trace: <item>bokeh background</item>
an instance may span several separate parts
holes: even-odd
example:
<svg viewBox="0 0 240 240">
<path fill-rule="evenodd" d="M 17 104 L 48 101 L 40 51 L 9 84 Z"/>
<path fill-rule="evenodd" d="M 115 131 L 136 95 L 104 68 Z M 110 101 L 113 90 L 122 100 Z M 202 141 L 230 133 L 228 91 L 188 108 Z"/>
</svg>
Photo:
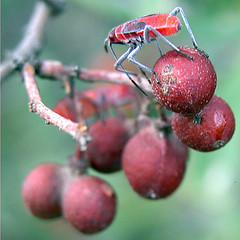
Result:
<svg viewBox="0 0 240 240">
<path fill-rule="evenodd" d="M 1 144 L 2 228 L 2 240 L 32 239 L 39 240 L 91 239 L 118 240 L 146 239 L 151 240 L 163 239 L 210 240 L 234 240 L 239 239 L 240 233 L 240 136 L 239 132 L 240 120 L 240 79 L 239 75 L 240 63 L 240 5 L 239 0 L 182 1 L 168 0 L 69 0 L 66 12 L 52 21 L 48 27 L 41 58 L 59 60 L 68 65 L 76 64 L 82 67 L 93 68 L 112 69 L 113 57 L 104 53 L 103 42 L 109 30 L 116 25 L 139 16 L 152 13 L 169 13 L 175 6 L 181 6 L 184 10 L 200 47 L 208 53 L 217 73 L 218 81 L 216 93 L 226 100 L 233 110 L 236 120 L 236 129 L 232 140 L 223 148 L 217 151 L 209 153 L 202 153 L 195 151 L 191 151 L 186 174 L 183 182 L 176 192 L 167 199 L 154 201 L 142 199 L 132 191 L 122 171 L 108 176 L 91 171 L 92 174 L 100 176 L 110 183 L 116 190 L 118 197 L 118 211 L 115 220 L 107 230 L 95 235 L 85 235 L 78 232 L 62 219 L 46 221 L 40 220 L 30 215 L 23 206 L 21 196 L 21 185 L 26 175 L 38 164 L 49 161 L 64 163 L 67 156 L 71 155 L 75 147 L 74 142 L 71 137 L 52 126 L 47 126 L 39 116 L 28 112 L 28 99 L 20 74 L 15 74 L 2 83 L 1 98 Z M 18 43 L 35 4 L 34 0 L 1 0 L 2 9 L 1 20 L 2 59 Z M 43 100 L 47 106 L 52 107 L 58 100 L 64 96 L 64 91 L 57 82 L 37 80 Z M 157 59 L 156 46 L 154 44 L 144 46 L 137 57 L 151 67 Z M 191 41 L 184 27 L 179 33 L 168 38 L 177 45 L 190 45 Z M 77 89 L 84 88 L 91 85 L 78 82 Z M 119 55 L 126 47 L 122 46 L 116 50 Z"/>
</svg>

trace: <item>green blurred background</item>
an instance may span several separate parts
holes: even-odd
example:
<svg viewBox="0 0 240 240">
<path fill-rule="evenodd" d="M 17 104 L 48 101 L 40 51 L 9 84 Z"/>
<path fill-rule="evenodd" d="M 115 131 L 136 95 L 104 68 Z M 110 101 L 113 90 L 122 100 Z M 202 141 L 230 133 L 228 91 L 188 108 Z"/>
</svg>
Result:
<svg viewBox="0 0 240 240">
<path fill-rule="evenodd" d="M 82 67 L 111 69 L 113 61 L 112 56 L 104 53 L 103 42 L 109 30 L 116 25 L 139 16 L 152 13 L 168 13 L 175 7 L 179 5 L 184 9 L 199 45 L 203 49 L 209 54 L 218 76 L 218 84 L 216 93 L 226 100 L 233 110 L 236 120 L 236 129 L 232 140 L 223 148 L 217 151 L 209 153 L 202 153 L 191 150 L 187 171 L 183 182 L 176 192 L 167 199 L 155 201 L 143 199 L 133 192 L 122 172 L 109 175 L 102 175 L 91 170 L 91 173 L 100 176 L 109 182 L 116 190 L 118 197 L 118 211 L 115 220 L 109 228 L 96 235 L 84 235 L 78 232 L 62 219 L 47 221 L 40 220 L 30 215 L 23 206 L 21 196 L 21 185 L 26 175 L 37 165 L 43 162 L 52 161 L 62 163 L 74 150 L 75 145 L 71 137 L 52 126 L 45 125 L 42 118 L 28 112 L 28 99 L 20 74 L 15 74 L 2 83 L 1 140 L 2 220 L 2 240 L 26 240 L 30 239 L 41 240 L 87 239 L 122 240 L 142 239 L 155 240 L 162 239 L 166 240 L 185 239 L 205 240 L 220 239 L 234 240 L 239 239 L 240 233 L 240 138 L 239 130 L 240 120 L 240 79 L 239 75 L 240 63 L 240 5 L 239 0 L 181 1 L 159 0 L 100 0 L 69 0 L 66 12 L 52 21 L 48 28 L 41 59 L 59 60 L 68 65 L 76 64 Z M 18 43 L 35 4 L 34 0 L 2 0 L 2 26 L 1 30 L 2 50 L 2 57 Z M 43 101 L 47 106 L 52 107 L 65 93 L 58 83 L 47 81 L 38 81 Z M 154 44 L 144 46 L 138 58 L 149 66 L 153 65 L 157 58 Z M 168 38 L 177 45 L 189 45 L 191 42 L 184 27 L 177 35 Z M 77 89 L 91 86 L 77 82 Z M 124 52 L 125 46 L 117 47 L 117 53 Z"/>
</svg>

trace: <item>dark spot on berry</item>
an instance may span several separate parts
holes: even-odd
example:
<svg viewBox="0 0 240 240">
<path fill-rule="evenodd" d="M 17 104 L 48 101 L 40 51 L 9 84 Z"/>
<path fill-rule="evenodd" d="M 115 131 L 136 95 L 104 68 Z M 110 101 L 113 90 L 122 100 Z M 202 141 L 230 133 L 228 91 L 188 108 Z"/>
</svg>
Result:
<svg viewBox="0 0 240 240">
<path fill-rule="evenodd" d="M 201 121 L 202 109 L 200 112 L 195 114 L 193 118 L 193 123 L 197 125 L 199 125 Z"/>
<path fill-rule="evenodd" d="M 162 83 L 161 90 L 164 95 L 168 95 L 170 91 L 170 86 L 174 84 L 176 84 L 177 78 L 175 75 L 171 73 L 173 66 L 174 65 L 167 65 L 163 68 L 162 75 Z"/>
<path fill-rule="evenodd" d="M 166 73 L 170 73 L 173 67 L 174 66 L 169 64 L 167 65 L 163 68 L 163 72 Z"/>
<path fill-rule="evenodd" d="M 227 142 L 223 139 L 224 140 L 218 140 L 213 144 L 213 148 L 216 149 L 217 149 L 224 146 Z"/>
</svg>

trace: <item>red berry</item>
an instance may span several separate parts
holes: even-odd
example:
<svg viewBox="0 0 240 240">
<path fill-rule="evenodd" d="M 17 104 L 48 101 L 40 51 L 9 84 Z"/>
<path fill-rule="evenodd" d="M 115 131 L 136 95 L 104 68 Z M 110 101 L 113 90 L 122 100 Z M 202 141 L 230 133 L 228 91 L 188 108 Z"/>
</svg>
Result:
<svg viewBox="0 0 240 240">
<path fill-rule="evenodd" d="M 77 114 L 77 113 L 74 107 L 74 102 L 71 98 L 67 97 L 64 98 L 57 102 L 53 109 L 54 111 L 63 117 L 64 117 L 72 121 L 78 121 L 78 118 L 87 118 L 97 113 L 97 107 L 92 103 L 84 98 L 81 97 L 81 92 L 79 92 L 77 93 L 79 102 L 81 102 L 82 106 L 82 111 L 79 113 Z M 79 114 L 81 115 L 79 116 L 77 115 Z"/>
<path fill-rule="evenodd" d="M 74 180 L 67 188 L 63 196 L 63 212 L 65 217 L 75 228 L 84 233 L 95 233 L 100 231 L 106 228 L 112 221 L 115 215 L 116 203 L 116 199 L 115 194 L 111 186 L 109 185 L 101 179 L 95 176 L 83 175 Z"/>
<path fill-rule="evenodd" d="M 22 190 L 22 194 L 24 202 L 27 208 L 31 213 L 37 217 L 42 218 L 53 218 L 57 217 L 61 215 L 61 208 L 59 199 L 62 186 L 61 172 L 62 166 L 56 163 L 45 163 L 38 166 L 32 170 L 26 178 L 23 184 Z"/>
<path fill-rule="evenodd" d="M 202 111 L 199 124 L 194 123 L 194 116 L 186 116 L 179 114 L 173 114 L 172 125 L 173 125 L 173 129 L 181 141 L 186 144 L 190 147 L 196 150 L 203 151 L 212 151 L 224 146 L 231 138 L 234 132 L 235 128 L 235 121 L 233 113 L 231 109 L 227 103 L 222 99 L 218 96 L 214 95 L 211 100 Z"/>
<path fill-rule="evenodd" d="M 216 86 L 216 74 L 213 66 L 209 59 L 195 49 L 188 47 L 180 47 L 179 49 L 184 53 L 193 57 L 193 61 L 174 50 L 168 52 L 158 59 L 153 69 L 157 75 L 160 84 L 158 84 L 154 76 L 152 76 L 152 85 L 153 93 L 164 107 L 174 112 L 187 114 L 193 114 L 199 112 L 210 100 L 214 93 Z"/>
<path fill-rule="evenodd" d="M 184 145 L 172 134 L 165 137 L 158 132 L 152 127 L 146 127 L 129 140 L 124 150 L 123 157 L 123 169 L 131 185 L 135 191 L 143 197 L 154 199 L 166 197 L 175 191 L 181 182 L 184 175 L 188 150 L 186 146 Z"/>
<path fill-rule="evenodd" d="M 89 133 L 93 140 L 88 144 L 87 153 L 88 158 L 90 163 L 93 168 L 99 171 L 107 173 L 108 172 L 113 172 L 119 170 L 121 166 L 121 157 L 123 149 L 129 137 L 128 131 L 122 119 L 115 117 L 107 117 L 103 122 L 99 120 L 94 122 L 89 129 Z"/>
<path fill-rule="evenodd" d="M 53 109 L 55 112 L 63 117 L 64 117 L 72 121 L 76 121 L 74 114 L 73 102 L 69 97 L 65 97 L 67 98 L 64 98 L 57 102 L 57 103 L 54 107 Z"/>
<path fill-rule="evenodd" d="M 130 103 L 137 104 L 138 96 L 134 87 L 129 86 L 122 84 L 115 85 L 113 84 L 106 85 L 100 86 L 93 88 L 87 89 L 82 91 L 76 92 L 76 96 L 79 102 L 83 107 L 77 111 L 74 106 L 74 102 L 71 98 L 67 97 L 62 99 L 54 106 L 53 110 L 60 115 L 64 117 L 73 121 L 78 121 L 78 118 L 87 118 L 95 114 L 99 113 L 100 109 L 106 111 L 110 107 L 118 107 L 126 105 Z"/>
</svg>

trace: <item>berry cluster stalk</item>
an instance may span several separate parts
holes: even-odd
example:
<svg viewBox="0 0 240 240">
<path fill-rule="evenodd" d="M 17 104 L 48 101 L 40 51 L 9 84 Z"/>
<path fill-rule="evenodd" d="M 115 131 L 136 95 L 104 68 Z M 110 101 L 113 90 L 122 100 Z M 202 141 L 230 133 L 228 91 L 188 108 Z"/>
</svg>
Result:
<svg viewBox="0 0 240 240">
<path fill-rule="evenodd" d="M 22 72 L 26 89 L 29 97 L 30 102 L 29 106 L 29 110 L 38 114 L 45 120 L 47 124 L 52 124 L 58 127 L 62 130 L 70 134 L 74 139 L 78 140 L 81 146 L 81 147 L 83 151 L 86 147 L 87 142 L 88 142 L 90 137 L 87 133 L 87 126 L 80 123 L 72 122 L 72 121 L 61 116 L 50 109 L 44 105 L 41 99 L 34 75 L 35 75 L 35 71 L 34 69 L 30 64 L 26 63 L 23 68 Z"/>
</svg>

